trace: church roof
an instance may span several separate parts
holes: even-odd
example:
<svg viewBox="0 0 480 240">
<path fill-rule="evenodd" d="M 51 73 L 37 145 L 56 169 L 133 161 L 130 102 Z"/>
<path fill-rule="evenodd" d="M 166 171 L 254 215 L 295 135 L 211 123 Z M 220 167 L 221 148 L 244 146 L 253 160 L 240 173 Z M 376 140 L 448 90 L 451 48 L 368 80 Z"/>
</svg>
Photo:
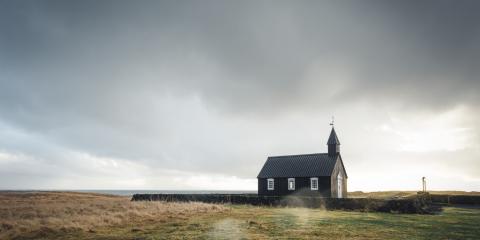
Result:
<svg viewBox="0 0 480 240">
<path fill-rule="evenodd" d="M 327 145 L 336 144 L 336 145 L 340 145 L 340 143 L 335 131 L 335 130 L 332 126 L 332 128 L 329 138 L 327 142 Z"/>
<path fill-rule="evenodd" d="M 293 155 L 268 157 L 268 158 L 260 172 L 257 178 L 292 177 L 306 177 L 327 176 L 331 176 L 333 170 L 338 156 L 329 156 L 328 153 L 317 153 L 313 154 Z"/>
</svg>

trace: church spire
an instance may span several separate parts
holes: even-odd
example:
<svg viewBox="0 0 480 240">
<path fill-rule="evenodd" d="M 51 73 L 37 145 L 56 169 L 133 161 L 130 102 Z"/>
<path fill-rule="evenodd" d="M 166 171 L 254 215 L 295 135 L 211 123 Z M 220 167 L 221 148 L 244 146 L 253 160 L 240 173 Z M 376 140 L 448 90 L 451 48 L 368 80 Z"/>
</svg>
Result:
<svg viewBox="0 0 480 240">
<path fill-rule="evenodd" d="M 332 117 L 332 123 L 330 124 L 332 127 L 332 129 L 329 138 L 327 142 L 328 148 L 328 155 L 330 156 L 334 156 L 340 153 L 340 143 L 335 131 L 333 124 L 334 124 L 333 119 Z"/>
</svg>

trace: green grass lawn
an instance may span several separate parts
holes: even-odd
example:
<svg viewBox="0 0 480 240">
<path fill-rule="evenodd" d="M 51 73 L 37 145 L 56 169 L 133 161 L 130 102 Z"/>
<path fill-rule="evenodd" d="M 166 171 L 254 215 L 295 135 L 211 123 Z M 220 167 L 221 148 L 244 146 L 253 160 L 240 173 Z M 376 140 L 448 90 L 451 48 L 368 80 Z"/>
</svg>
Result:
<svg viewBox="0 0 480 240">
<path fill-rule="evenodd" d="M 82 237 L 88 238 L 121 239 L 182 239 L 189 238 L 212 239 L 480 239 L 480 209 L 470 208 L 447 207 L 440 215 L 422 215 L 350 212 L 340 211 L 328 211 L 299 208 L 278 208 L 243 206 L 231 206 L 231 210 L 221 213 L 210 215 L 203 215 L 186 219 L 173 218 L 164 222 L 157 222 L 153 221 L 146 223 L 128 226 L 103 228 L 94 233 L 84 233 Z"/>
</svg>

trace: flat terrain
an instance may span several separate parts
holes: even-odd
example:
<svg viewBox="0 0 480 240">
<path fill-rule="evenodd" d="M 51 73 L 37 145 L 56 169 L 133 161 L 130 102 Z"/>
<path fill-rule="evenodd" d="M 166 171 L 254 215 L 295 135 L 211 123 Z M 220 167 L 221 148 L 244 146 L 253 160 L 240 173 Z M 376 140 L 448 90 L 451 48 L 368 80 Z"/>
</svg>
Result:
<svg viewBox="0 0 480 240">
<path fill-rule="evenodd" d="M 355 192 L 350 192 L 348 193 L 348 197 L 355 198 L 378 198 L 382 199 L 389 198 L 398 198 L 415 196 L 418 193 L 415 191 L 389 191 L 369 192 L 365 192 L 357 191 Z M 463 195 L 480 196 L 480 192 L 476 192 L 454 191 L 429 191 L 430 194 L 441 195 Z"/>
<path fill-rule="evenodd" d="M 59 193 L 55 192 L 25 193 L 4 192 L 0 194 L 0 239 L 480 239 L 480 207 L 448 207 L 439 215 L 419 215 L 333 211 L 326 211 L 318 209 L 294 208 L 278 208 L 195 203 L 131 202 L 130 198 L 86 193 Z"/>
</svg>

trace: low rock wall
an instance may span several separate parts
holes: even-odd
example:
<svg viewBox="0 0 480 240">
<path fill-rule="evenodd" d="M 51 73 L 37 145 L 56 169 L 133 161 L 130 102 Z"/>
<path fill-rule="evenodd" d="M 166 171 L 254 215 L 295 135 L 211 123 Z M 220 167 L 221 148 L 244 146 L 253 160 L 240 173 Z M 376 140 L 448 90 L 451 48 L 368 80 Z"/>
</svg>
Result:
<svg viewBox="0 0 480 240">
<path fill-rule="evenodd" d="M 131 201 L 168 201 L 191 202 L 189 201 L 212 203 L 246 204 L 253 205 L 295 207 L 320 208 L 330 210 L 347 210 L 360 211 L 383 212 L 408 213 L 418 213 L 422 214 L 431 212 L 430 204 L 422 198 L 402 199 L 384 200 L 380 199 L 360 198 L 345 198 L 341 199 L 333 198 L 327 198 L 300 196 L 289 196 L 285 197 L 273 196 L 259 196 L 255 194 L 134 194 Z"/>
<path fill-rule="evenodd" d="M 452 204 L 461 204 L 476 205 L 480 205 L 480 196 L 470 195 L 443 195 L 433 194 L 429 196 L 431 196 L 431 200 L 433 203 Z"/>
</svg>

